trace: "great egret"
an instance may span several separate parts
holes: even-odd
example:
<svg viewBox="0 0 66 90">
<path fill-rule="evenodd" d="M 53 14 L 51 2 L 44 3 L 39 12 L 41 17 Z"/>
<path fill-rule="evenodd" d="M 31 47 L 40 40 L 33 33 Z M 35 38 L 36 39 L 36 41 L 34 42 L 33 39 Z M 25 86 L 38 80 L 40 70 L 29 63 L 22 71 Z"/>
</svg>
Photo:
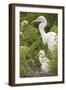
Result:
<svg viewBox="0 0 66 90">
<path fill-rule="evenodd" d="M 45 54 L 44 50 L 40 50 L 39 53 L 39 59 L 41 66 L 42 71 L 46 74 L 49 74 L 50 68 L 50 61 L 45 55 Z"/>
<path fill-rule="evenodd" d="M 43 43 L 48 45 L 48 50 L 49 48 L 50 52 L 53 52 L 54 48 L 54 46 L 55 46 L 57 42 L 56 43 L 57 39 L 56 41 L 57 37 L 57 36 L 55 32 L 50 32 L 46 33 L 44 28 L 45 28 L 47 24 L 47 20 L 46 19 L 44 16 L 39 16 L 37 19 L 32 22 L 32 23 L 36 22 L 40 22 L 39 26 L 39 30 L 43 41 Z"/>
</svg>

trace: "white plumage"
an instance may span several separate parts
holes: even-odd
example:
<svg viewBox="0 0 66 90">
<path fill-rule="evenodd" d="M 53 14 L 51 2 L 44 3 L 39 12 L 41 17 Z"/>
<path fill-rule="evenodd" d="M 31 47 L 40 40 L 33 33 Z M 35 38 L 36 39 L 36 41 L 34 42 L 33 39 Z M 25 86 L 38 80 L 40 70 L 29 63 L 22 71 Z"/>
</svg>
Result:
<svg viewBox="0 0 66 90">
<path fill-rule="evenodd" d="M 47 21 L 45 17 L 44 16 L 40 16 L 35 20 L 34 19 L 33 23 L 36 22 L 40 22 L 39 26 L 39 30 L 43 41 L 43 43 L 48 45 L 48 48 L 52 53 L 54 49 L 54 45 L 55 46 L 57 42 L 56 43 L 57 39 L 56 41 L 57 37 L 55 32 L 50 32 L 46 33 L 44 29 L 46 27 L 47 23 Z"/>
<path fill-rule="evenodd" d="M 39 53 L 39 59 L 41 66 L 42 71 L 46 74 L 49 74 L 50 68 L 50 61 L 45 55 L 45 54 L 44 50 L 40 50 Z"/>
</svg>

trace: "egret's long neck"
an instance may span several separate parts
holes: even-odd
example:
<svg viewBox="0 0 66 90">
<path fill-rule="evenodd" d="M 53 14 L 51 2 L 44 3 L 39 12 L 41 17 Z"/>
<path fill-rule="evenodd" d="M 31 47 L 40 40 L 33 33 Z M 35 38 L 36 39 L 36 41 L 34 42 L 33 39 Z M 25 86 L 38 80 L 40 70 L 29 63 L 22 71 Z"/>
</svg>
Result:
<svg viewBox="0 0 66 90">
<path fill-rule="evenodd" d="M 45 28 L 44 23 L 40 23 L 39 26 L 40 33 L 43 41 L 44 43 L 45 45 L 46 43 L 46 34 L 44 28 Z"/>
</svg>

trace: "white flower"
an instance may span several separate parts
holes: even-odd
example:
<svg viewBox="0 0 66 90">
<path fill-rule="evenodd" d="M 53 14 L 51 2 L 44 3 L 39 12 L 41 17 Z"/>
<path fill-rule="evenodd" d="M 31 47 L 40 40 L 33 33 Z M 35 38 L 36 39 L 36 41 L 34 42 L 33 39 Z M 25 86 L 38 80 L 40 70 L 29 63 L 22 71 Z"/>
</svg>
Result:
<svg viewBox="0 0 66 90">
<path fill-rule="evenodd" d="M 27 20 L 23 20 L 21 23 L 22 28 L 25 24 L 28 24 L 28 21 Z"/>
</svg>

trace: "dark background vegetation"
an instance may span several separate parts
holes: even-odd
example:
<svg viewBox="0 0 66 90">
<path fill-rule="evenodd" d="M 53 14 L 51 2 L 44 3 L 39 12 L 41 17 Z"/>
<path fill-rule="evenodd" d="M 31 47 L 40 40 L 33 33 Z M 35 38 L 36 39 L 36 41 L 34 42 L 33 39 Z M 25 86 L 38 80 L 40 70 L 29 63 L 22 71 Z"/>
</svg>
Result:
<svg viewBox="0 0 66 90">
<path fill-rule="evenodd" d="M 58 33 L 57 27 L 58 25 L 58 18 L 57 14 L 53 14 L 49 13 L 51 14 L 45 13 L 38 13 L 24 12 L 20 12 L 20 32 L 22 32 L 22 34 L 20 36 L 20 77 L 31 77 L 36 76 L 34 77 L 38 76 L 44 76 L 43 72 L 42 75 L 40 74 L 41 68 L 40 70 L 40 65 L 38 53 L 42 48 L 45 52 L 46 53 L 46 57 L 50 59 L 52 63 L 51 64 L 51 74 L 49 75 L 57 75 L 58 64 L 57 57 L 58 59 L 57 55 L 58 57 L 57 48 L 57 46 L 53 54 L 51 55 L 46 44 L 45 46 L 42 41 L 42 39 L 40 33 L 38 29 L 38 25 L 40 24 L 36 23 L 32 23 L 34 24 L 30 23 L 37 18 L 39 16 L 45 16 L 48 22 L 48 23 L 45 29 L 46 33 L 50 31 Z M 21 24 L 23 20 L 27 20 L 28 22 L 28 24 L 24 24 L 24 26 L 21 26 Z"/>
</svg>

